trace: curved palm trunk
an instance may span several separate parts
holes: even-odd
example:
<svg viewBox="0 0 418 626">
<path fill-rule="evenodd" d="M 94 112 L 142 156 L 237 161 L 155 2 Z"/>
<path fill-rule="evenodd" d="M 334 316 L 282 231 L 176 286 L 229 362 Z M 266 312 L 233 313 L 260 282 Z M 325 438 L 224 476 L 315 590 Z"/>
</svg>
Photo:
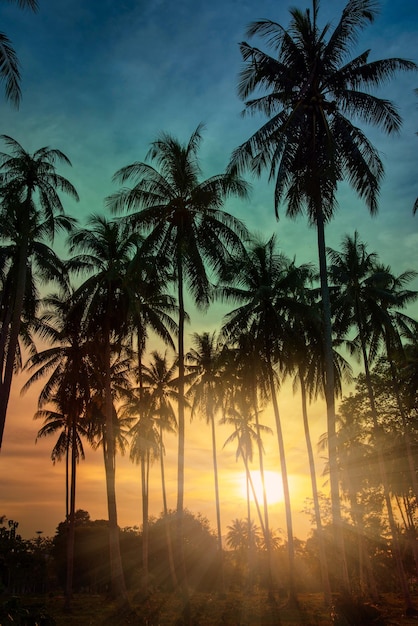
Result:
<svg viewBox="0 0 418 626">
<path fill-rule="evenodd" d="M 68 610 L 70 609 L 73 592 L 74 553 L 75 543 L 75 505 L 76 483 L 76 468 L 77 462 L 76 455 L 77 451 L 76 428 L 74 423 L 71 428 L 71 474 L 70 497 L 70 501 L 69 514 L 67 518 L 67 528 L 68 532 L 67 537 L 67 563 L 66 578 L 65 601 L 65 609 Z"/>
<path fill-rule="evenodd" d="M 267 354 L 268 366 L 268 371 L 270 391 L 275 419 L 278 440 L 281 472 L 282 476 L 283 491 L 285 506 L 288 549 L 289 571 L 289 597 L 288 601 L 290 605 L 297 605 L 297 598 L 295 582 L 294 547 L 293 529 L 290 497 L 285 451 L 279 410 L 276 393 L 270 354 Z"/>
<path fill-rule="evenodd" d="M 0 397 L 0 450 L 2 444 L 7 410 L 13 375 L 22 315 L 26 285 L 27 271 L 27 266 L 30 236 L 29 237 L 30 226 L 27 218 L 28 211 L 24 211 L 24 218 L 19 254 L 16 286 L 10 325 L 4 325 L 2 328 L 2 335 L 1 340 L 3 351 L 1 364 Z M 29 190 L 25 205 L 29 205 L 31 196 Z"/>
<path fill-rule="evenodd" d="M 412 600 L 406 578 L 402 560 L 398 534 L 388 485 L 389 485 L 383 453 L 381 446 L 377 444 L 377 456 L 379 473 L 383 488 L 385 501 L 392 538 L 393 553 L 398 573 L 399 581 L 403 596 L 406 608 L 409 609 L 413 608 Z M 356 313 L 365 373 L 366 384 L 370 403 L 374 434 L 378 443 L 379 428 L 378 419 L 378 415 L 372 383 L 366 347 L 366 343 L 361 315 L 357 304 L 356 307 Z"/>
<path fill-rule="evenodd" d="M 215 419 L 214 421 L 213 411 L 211 411 L 210 417 L 212 444 L 212 450 L 214 474 L 215 492 L 215 502 L 217 526 L 218 553 L 219 563 L 219 576 L 220 582 L 219 587 L 222 594 L 224 591 L 224 577 L 223 556 L 222 535 L 221 524 L 220 501 L 219 495 L 218 472 L 217 455 L 216 436 Z"/>
<path fill-rule="evenodd" d="M 162 427 L 160 424 L 160 464 L 162 488 L 163 508 L 163 512 L 165 520 L 165 525 L 164 523 L 165 530 L 169 563 L 170 573 L 173 589 L 176 589 L 178 585 L 177 575 L 176 575 L 174 559 L 170 524 L 168 522 L 168 514 L 166 490 L 165 479 L 164 456 L 163 433 Z"/>
<path fill-rule="evenodd" d="M 111 360 L 110 333 L 108 327 L 105 332 L 106 339 L 104 348 L 105 352 L 105 400 L 106 422 L 105 435 L 103 448 L 104 452 L 104 456 L 109 524 L 109 546 L 111 581 L 111 589 L 113 597 L 123 604 L 128 602 L 120 550 L 119 533 L 119 529 L 117 521 L 117 514 L 115 480 L 115 438 L 113 426 L 113 403 L 111 389 L 111 375 L 110 368 Z"/>
<path fill-rule="evenodd" d="M 324 339 L 324 354 L 326 374 L 325 381 L 325 393 L 327 414 L 328 451 L 330 474 L 332 516 L 334 530 L 334 537 L 336 546 L 341 558 L 342 577 L 341 582 L 344 590 L 349 591 L 350 587 L 341 517 L 338 470 L 335 405 L 335 393 L 332 339 L 331 306 L 329 292 L 326 254 L 324 220 L 321 207 L 317 209 L 317 232 L 321 295 L 323 311 Z"/>
<path fill-rule="evenodd" d="M 263 452 L 262 447 L 259 419 L 259 413 L 254 381 L 253 380 L 252 389 L 253 401 L 257 435 L 257 443 L 259 459 L 259 465 L 262 488 L 263 500 L 264 522 L 264 537 L 267 554 L 268 564 L 268 579 L 269 597 L 273 597 L 273 591 L 274 587 L 273 583 L 272 564 L 271 536 L 270 532 L 269 521 L 267 495 L 265 481 Z"/>
<path fill-rule="evenodd" d="M 144 585 L 146 589 L 148 588 L 149 578 L 148 556 L 149 552 L 149 535 L 148 512 L 148 506 L 149 500 L 148 496 L 149 476 L 149 455 L 147 452 L 147 458 L 144 458 L 144 454 L 141 455 L 141 474 L 142 496 L 142 560 L 144 575 Z"/>
<path fill-rule="evenodd" d="M 184 475 L 185 453 L 185 407 L 184 388 L 185 386 L 184 339 L 185 314 L 183 284 L 183 270 L 181 254 L 179 253 L 177 259 L 178 292 L 179 308 L 178 349 L 178 458 L 177 513 L 177 540 L 180 577 L 180 583 L 183 599 L 183 614 L 186 625 L 191 623 L 190 600 L 188 588 L 186 567 L 184 553 L 183 525 L 184 511 Z"/>
<path fill-rule="evenodd" d="M 331 587 L 330 588 L 328 565 L 326 555 L 322 525 L 320 511 L 319 499 L 316 478 L 316 470 L 310 432 L 307 408 L 307 401 L 304 375 L 299 365 L 299 376 L 301 388 L 302 407 L 303 423 L 309 463 L 312 491 L 316 524 L 319 542 L 319 553 L 321 573 L 322 583 L 324 594 L 324 602 L 326 606 L 330 606 L 332 602 Z"/>
</svg>

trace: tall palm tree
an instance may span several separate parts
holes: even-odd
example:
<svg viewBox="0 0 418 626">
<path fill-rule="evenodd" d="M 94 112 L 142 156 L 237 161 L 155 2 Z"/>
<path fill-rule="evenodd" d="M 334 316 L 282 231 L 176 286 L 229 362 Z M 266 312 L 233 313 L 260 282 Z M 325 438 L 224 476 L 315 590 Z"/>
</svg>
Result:
<svg viewBox="0 0 418 626">
<path fill-rule="evenodd" d="M 177 421 L 173 403 L 178 401 L 177 382 L 175 375 L 177 367 L 177 359 L 170 364 L 166 353 L 163 355 L 156 350 L 151 353 L 151 360 L 148 366 L 143 365 L 143 373 L 142 375 L 145 388 L 150 397 L 152 404 L 152 413 L 159 429 L 159 441 L 160 447 L 159 454 L 160 458 L 163 502 L 163 509 L 164 515 L 168 515 L 167 497 L 166 492 L 164 462 L 165 449 L 164 446 L 164 432 L 175 433 L 177 428 Z"/>
<path fill-rule="evenodd" d="M 136 419 L 130 431 L 131 438 L 130 447 L 130 459 L 140 465 L 141 479 L 142 514 L 142 562 L 145 588 L 148 589 L 149 579 L 149 498 L 149 478 L 150 466 L 154 460 L 158 458 L 160 449 L 159 432 L 153 413 L 153 404 L 151 394 L 138 388 L 128 391 L 128 401 L 121 407 L 122 415 Z"/>
<path fill-rule="evenodd" d="M 386 288 L 389 276 L 387 271 L 377 264 L 377 254 L 368 252 L 365 245 L 355 232 L 353 237 L 347 235 L 343 238 L 341 251 L 327 249 L 331 262 L 330 273 L 334 284 L 340 288 L 334 304 L 335 315 L 342 327 L 348 329 L 353 326 L 357 332 L 357 337 L 353 343 L 354 348 L 358 345 L 363 361 L 366 385 L 370 405 L 375 441 L 379 441 L 380 428 L 378 411 L 371 376 L 370 367 L 377 354 L 378 344 L 376 340 L 376 330 L 381 331 L 382 326 L 381 319 L 386 316 L 385 302 L 391 295 Z M 384 455 L 381 445 L 377 444 L 378 469 L 384 492 L 389 522 L 391 530 L 394 556 L 406 605 L 410 607 L 412 603 L 405 575 L 399 544 L 398 531 L 393 510 Z"/>
<path fill-rule="evenodd" d="M 265 365 L 265 377 L 268 382 L 269 394 L 273 405 L 280 457 L 280 463 L 285 503 L 289 558 L 290 583 L 289 592 L 289 602 L 296 602 L 294 567 L 293 529 L 287 467 L 285 455 L 285 449 L 277 395 L 277 378 L 274 368 L 276 364 L 282 361 L 291 341 L 292 333 L 291 316 L 301 308 L 294 295 L 296 288 L 303 278 L 304 268 L 298 268 L 277 250 L 276 240 L 273 235 L 267 242 L 254 240 L 239 258 L 233 260 L 227 272 L 232 278 L 232 285 L 220 285 L 219 294 L 225 299 L 234 301 L 240 305 L 225 316 L 222 332 L 227 336 L 233 336 L 249 330 L 258 346 L 258 359 Z"/>
<path fill-rule="evenodd" d="M 137 211 L 129 216 L 129 224 L 147 234 L 144 247 L 171 261 L 176 281 L 179 312 L 178 363 L 179 372 L 178 441 L 178 482 L 177 509 L 180 514 L 183 509 L 184 489 L 184 326 L 186 317 L 184 301 L 184 287 L 188 288 L 197 305 L 204 307 L 209 304 L 211 292 L 208 270 L 217 272 L 231 250 L 239 248 L 246 229 L 240 221 L 222 210 L 223 203 L 230 195 L 247 196 L 247 184 L 235 175 L 220 174 L 203 181 L 199 181 L 201 172 L 198 160 L 198 153 L 202 137 L 200 124 L 185 145 L 169 134 L 163 134 L 152 144 L 147 158 L 157 166 L 142 162 L 137 162 L 122 168 L 114 175 L 114 180 L 123 184 L 130 180 L 134 182 L 133 188 L 123 188 L 107 200 L 113 211 Z"/>
<path fill-rule="evenodd" d="M 0 448 L 2 441 L 7 409 L 16 356 L 19 335 L 27 290 L 27 283 L 33 261 L 38 262 L 43 256 L 47 259 L 44 276 L 49 279 L 53 274 L 56 278 L 59 264 L 54 266 L 55 255 L 47 251 L 45 241 L 53 241 L 55 233 L 62 229 L 68 232 L 72 229 L 74 221 L 66 215 L 58 192 L 62 191 L 77 199 L 77 192 L 68 180 L 56 172 L 55 163 L 60 162 L 70 165 L 70 161 L 61 151 L 44 147 L 31 154 L 25 151 L 19 143 L 10 137 L 2 135 L 2 139 L 10 149 L 11 154 L 0 152 L 0 218 L 3 223 L 7 222 L 13 226 L 13 231 L 9 228 L 2 237 L 15 245 L 16 251 L 13 264 L 13 289 L 8 293 L 0 335 Z"/>
<path fill-rule="evenodd" d="M 335 528 L 339 529 L 338 540 L 343 550 L 337 466 L 331 318 L 327 273 L 325 238 L 325 224 L 332 219 L 337 204 L 336 195 L 339 181 L 346 179 L 366 204 L 372 214 L 376 213 L 379 187 L 383 174 L 383 165 L 376 150 L 361 129 L 352 123 L 351 119 L 377 126 L 388 134 L 397 132 L 401 123 L 400 116 L 390 101 L 370 94 L 370 88 L 381 85 L 400 71 L 415 70 L 416 64 L 398 57 L 369 62 L 369 50 L 350 59 L 359 32 L 375 19 L 377 8 L 376 0 L 349 0 L 335 28 L 328 24 L 321 28 L 318 22 L 319 0 L 312 0 L 312 10 L 290 9 L 291 22 L 288 28 L 266 19 L 250 23 L 247 32 L 249 38 L 256 35 L 265 39 L 272 49 L 271 55 L 243 41 L 240 48 L 245 65 L 240 75 L 238 90 L 249 114 L 260 112 L 268 118 L 267 122 L 233 153 L 230 170 L 239 172 L 249 167 L 257 175 L 267 167 L 270 180 L 275 179 L 274 203 L 277 216 L 281 201 L 287 202 L 287 215 L 294 217 L 306 210 L 310 224 L 316 226 L 324 322 L 324 349 L 326 361 L 326 393 L 331 495 Z M 348 577 L 344 574 L 344 584 L 348 587 Z M 248 99 L 254 92 L 255 98 Z"/>
<path fill-rule="evenodd" d="M 84 312 L 85 332 L 94 341 L 95 347 L 92 351 L 93 370 L 96 375 L 95 385 L 98 391 L 97 398 L 100 403 L 100 413 L 105 416 L 103 435 L 103 447 L 106 476 L 109 522 L 109 538 L 112 593 L 123 601 L 127 602 L 127 596 L 121 558 L 117 517 L 115 482 L 116 439 L 114 397 L 116 386 L 114 379 L 115 374 L 123 375 L 124 357 L 124 341 L 129 330 L 129 293 L 126 287 L 125 279 L 127 268 L 136 249 L 137 240 L 134 234 L 129 235 L 120 223 L 112 222 L 99 215 L 92 215 L 88 223 L 88 228 L 75 231 L 69 238 L 69 253 L 80 253 L 72 260 L 89 268 L 91 274 L 74 293 L 74 306 Z"/>
<path fill-rule="evenodd" d="M 223 406 L 224 389 L 222 359 L 222 353 L 215 333 L 205 332 L 201 334 L 194 333 L 192 338 L 193 346 L 186 356 L 188 376 L 190 385 L 187 396 L 192 398 L 192 418 L 198 411 L 210 426 L 212 443 L 212 455 L 215 489 L 215 503 L 217 526 L 217 532 L 221 587 L 223 590 L 223 558 L 222 533 L 219 488 L 215 417 L 217 413 Z"/>
<path fill-rule="evenodd" d="M 15 106 L 19 105 L 21 97 L 20 80 L 20 74 L 19 63 L 11 41 L 4 32 L 0 32 L 0 77 L 5 83 L 5 90 L 6 98 L 12 102 Z M 28 8 L 34 11 L 38 9 L 38 4 L 37 0 L 13 0 L 22 8 Z"/>
<path fill-rule="evenodd" d="M 229 405 L 219 423 L 233 426 L 233 431 L 224 443 L 224 447 L 230 443 L 237 442 L 236 459 L 242 458 L 244 464 L 246 477 L 247 513 L 248 539 L 249 569 L 251 576 L 253 553 L 255 547 L 251 539 L 253 536 L 250 503 L 250 488 L 253 496 L 263 534 L 266 538 L 266 531 L 250 471 L 250 463 L 252 462 L 254 452 L 253 443 L 256 443 L 257 447 L 263 449 L 262 440 L 262 434 L 267 433 L 271 434 L 272 430 L 268 427 L 259 423 L 258 417 L 255 412 L 253 406 L 246 393 L 244 385 L 239 385 L 229 399 Z M 251 586 L 251 577 L 249 583 Z"/>
<path fill-rule="evenodd" d="M 66 519 L 68 526 L 67 551 L 67 571 L 65 600 L 66 608 L 70 607 L 72 595 L 75 531 L 76 469 L 79 459 L 85 456 L 81 436 L 89 437 L 89 430 L 86 421 L 86 411 L 90 398 L 90 384 L 89 347 L 83 335 L 79 318 L 71 314 L 69 302 L 69 291 L 45 298 L 44 304 L 48 307 L 41 318 L 38 329 L 43 339 L 47 339 L 52 345 L 39 352 L 35 351 L 29 358 L 24 368 L 31 374 L 22 391 L 28 390 L 33 384 L 46 376 L 48 377 L 39 395 L 38 408 L 35 418 L 44 418 L 44 424 L 38 433 L 38 438 L 60 432 L 58 439 L 53 449 L 51 457 L 54 463 L 65 455 L 66 463 Z M 45 405 L 53 403 L 55 409 L 46 409 Z"/>
</svg>

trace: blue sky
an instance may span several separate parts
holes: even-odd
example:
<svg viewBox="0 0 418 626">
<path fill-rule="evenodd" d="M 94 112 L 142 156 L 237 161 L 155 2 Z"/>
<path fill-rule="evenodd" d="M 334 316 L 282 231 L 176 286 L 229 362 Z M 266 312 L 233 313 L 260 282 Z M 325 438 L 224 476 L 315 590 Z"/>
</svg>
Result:
<svg viewBox="0 0 418 626">
<path fill-rule="evenodd" d="M 104 211 L 104 198 L 117 189 L 111 179 L 116 170 L 136 160 L 144 160 L 150 144 L 163 130 L 185 141 L 201 121 L 206 125 L 200 157 L 204 177 L 224 171 L 233 149 L 242 142 L 263 122 L 262 118 L 242 118 L 243 104 L 236 95 L 237 78 L 241 65 L 238 43 L 244 39 L 246 26 L 254 19 L 269 18 L 287 26 L 289 6 L 308 7 L 308 0 L 260 0 L 253 2 L 234 0 L 180 0 L 175 3 L 164 0 L 39 0 L 39 11 L 35 15 L 6 2 L 0 4 L 0 27 L 12 40 L 22 66 L 22 102 L 18 111 L 0 97 L 0 133 L 15 137 L 29 152 L 46 145 L 62 150 L 72 161 L 73 167 L 59 169 L 78 188 L 80 204 L 65 201 L 66 210 L 83 221 L 90 213 Z M 382 156 L 386 171 L 378 216 L 372 219 L 364 205 L 342 183 L 339 195 L 339 208 L 327 231 L 327 244 L 337 248 L 343 236 L 357 229 L 364 242 L 398 273 L 408 268 L 417 269 L 418 216 L 412 217 L 412 206 L 418 194 L 417 158 L 418 98 L 413 90 L 418 86 L 418 73 L 401 74 L 378 94 L 395 101 L 404 120 L 400 135 L 388 138 L 373 128 L 365 129 Z M 14 484 L 0 486 L 5 515 L 22 519 L 24 507 L 36 496 L 24 490 L 24 472 L 41 472 L 45 482 L 50 475 L 47 452 L 51 444 L 38 448 L 31 467 L 27 445 L 32 447 L 37 428 L 31 421 L 37 402 L 20 399 L 17 382 L 0 460 L 3 475 L 14 476 Z M 269 237 L 275 231 L 283 251 L 300 262 L 317 260 L 315 231 L 309 228 L 305 216 L 293 221 L 286 219 L 283 206 L 279 223 L 274 217 L 272 188 L 265 177 L 254 181 L 250 201 L 231 201 L 225 208 L 245 220 L 250 229 Z M 414 0 L 382 0 L 377 20 L 362 33 L 356 51 L 371 49 L 371 59 L 400 56 L 418 62 L 418 3 Z M 320 21 L 336 23 L 345 4 L 343 0 L 321 0 Z M 44 503 L 53 521 L 49 533 L 64 516 L 49 509 L 53 487 Z M 205 324 L 217 324 L 219 320 L 211 313 Z M 17 475 L 16 465 L 22 468 L 22 477 Z M 135 523 L 124 517 L 121 524 Z M 79 506 L 91 510 L 83 500 Z M 87 503 L 92 495 L 85 491 Z M 35 533 L 28 525 L 27 534 Z"/>
</svg>

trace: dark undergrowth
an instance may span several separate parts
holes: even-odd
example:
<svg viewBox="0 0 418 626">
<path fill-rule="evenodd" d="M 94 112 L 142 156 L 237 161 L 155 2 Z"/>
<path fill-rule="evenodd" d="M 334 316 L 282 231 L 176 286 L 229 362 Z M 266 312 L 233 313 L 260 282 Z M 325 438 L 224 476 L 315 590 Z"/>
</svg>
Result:
<svg viewBox="0 0 418 626">
<path fill-rule="evenodd" d="M 218 626 L 359 626 L 367 625 L 409 626 L 418 624 L 418 616 L 406 614 L 401 600 L 395 594 L 385 594 L 378 605 L 372 605 L 354 600 L 336 598 L 332 609 L 324 608 L 321 594 L 300 594 L 297 607 L 288 605 L 282 600 L 269 599 L 265 593 L 251 594 L 229 593 L 224 596 L 213 594 L 193 594 L 190 599 L 189 613 L 185 613 L 181 595 L 154 593 L 143 599 L 133 599 L 129 607 L 118 607 L 116 603 L 98 595 L 75 595 L 70 611 L 64 609 L 64 598 L 60 596 L 2 598 L 0 605 L 0 626 L 123 626 L 127 625 L 144 626 Z M 415 603 L 418 608 L 418 596 Z"/>
</svg>

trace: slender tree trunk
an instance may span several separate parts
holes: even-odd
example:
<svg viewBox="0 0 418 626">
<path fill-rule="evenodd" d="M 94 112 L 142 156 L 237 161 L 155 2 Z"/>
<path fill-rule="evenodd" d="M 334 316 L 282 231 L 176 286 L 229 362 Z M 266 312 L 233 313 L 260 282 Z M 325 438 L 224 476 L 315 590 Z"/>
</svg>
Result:
<svg viewBox="0 0 418 626">
<path fill-rule="evenodd" d="M 148 453 L 146 453 L 147 457 L 142 453 L 140 462 L 141 468 L 142 498 L 142 560 L 144 576 L 144 585 L 145 589 L 148 589 L 149 581 L 148 552 L 149 537 L 148 514 L 148 470 L 149 462 Z"/>
<path fill-rule="evenodd" d="M 283 436 L 274 379 L 273 370 L 270 354 L 267 354 L 269 383 L 270 389 L 270 393 L 272 402 L 278 440 L 279 451 L 282 480 L 286 519 L 288 549 L 289 571 L 289 597 L 288 599 L 289 605 L 297 605 L 297 598 L 295 582 L 294 551 L 294 542 L 290 495 L 288 477 Z"/>
<path fill-rule="evenodd" d="M 308 417 L 306 391 L 304 375 L 301 368 L 299 366 L 299 376 L 301 388 L 302 408 L 304 430 L 308 456 L 315 516 L 315 520 L 317 529 L 319 545 L 319 555 L 321 572 L 321 576 L 324 595 L 324 602 L 326 606 L 330 606 L 332 602 L 331 588 L 330 586 L 328 564 L 326 555 L 324 539 L 320 511 L 319 498 L 316 477 L 316 471 Z"/>
<path fill-rule="evenodd" d="M 180 573 L 179 577 L 183 600 L 183 615 L 186 626 L 191 626 L 191 610 L 184 551 L 184 475 L 185 453 L 185 405 L 184 390 L 185 386 L 184 339 L 185 314 L 183 284 L 183 270 L 181 254 L 179 250 L 177 260 L 177 267 L 179 314 L 178 343 L 178 459 L 177 512 L 177 544 L 179 559 L 178 565 Z"/>
<path fill-rule="evenodd" d="M 338 470 L 335 404 L 335 390 L 333 358 L 331 308 L 328 281 L 326 254 L 324 220 L 321 207 L 318 207 L 316 215 L 319 265 L 320 271 L 320 282 L 323 312 L 324 354 L 326 375 L 325 380 L 325 393 L 327 414 L 328 451 L 330 474 L 331 500 L 335 544 L 341 559 L 341 583 L 344 591 L 350 592 L 350 587 L 341 517 Z"/>
<path fill-rule="evenodd" d="M 217 455 L 216 436 L 215 419 L 214 421 L 213 411 L 211 411 L 210 418 L 212 442 L 212 450 L 214 474 L 215 492 L 215 502 L 217 526 L 218 555 L 219 563 L 219 578 L 220 582 L 219 587 L 222 594 L 224 591 L 224 575 L 223 556 L 222 535 L 221 524 L 220 501 L 219 495 L 218 472 Z"/>
<path fill-rule="evenodd" d="M 257 437 L 257 444 L 259 460 L 260 478 L 261 478 L 263 502 L 264 520 L 264 537 L 268 563 L 268 593 L 270 598 L 273 598 L 274 591 L 273 588 L 272 560 L 271 537 L 269 522 L 268 505 L 266 487 L 265 482 L 264 463 L 261 434 L 260 429 L 258 405 L 256 389 L 256 383 L 253 376 L 252 385 L 252 394 L 255 417 Z"/>
<path fill-rule="evenodd" d="M 165 520 L 164 525 L 167 545 L 170 573 L 173 589 L 176 589 L 178 585 L 177 575 L 176 575 L 171 532 L 171 528 L 169 523 L 168 514 L 166 490 L 165 479 L 164 456 L 163 433 L 161 425 L 160 426 L 160 462 L 161 474 L 162 488 L 163 508 L 163 512 Z"/>
<path fill-rule="evenodd" d="M 67 563 L 66 578 L 65 601 L 65 609 L 70 611 L 73 594 L 74 551 L 75 547 L 75 505 L 76 483 L 76 471 L 77 461 L 76 456 L 77 450 L 76 429 L 76 425 L 72 423 L 71 432 L 71 475 L 70 498 L 69 516 L 67 518 Z"/>
<path fill-rule="evenodd" d="M 24 214 L 24 219 L 25 223 L 22 229 L 22 236 L 20 244 L 16 286 L 14 300 L 13 311 L 10 324 L 2 328 L 2 333 L 8 333 L 0 339 L 5 347 L 5 352 L 3 355 L 3 362 L 0 364 L 1 368 L 0 395 L 0 450 L 1 448 L 4 432 L 7 410 L 14 370 L 23 309 L 26 286 L 27 274 L 27 267 L 29 248 L 29 229 L 28 216 Z M 29 196 L 26 203 L 30 202 Z"/>
<path fill-rule="evenodd" d="M 114 409 L 111 388 L 111 375 L 110 371 L 111 363 L 110 333 L 108 327 L 105 331 L 105 344 L 104 348 L 105 354 L 105 404 L 106 418 L 104 450 L 106 482 L 109 523 L 109 546 L 111 581 L 111 590 L 113 597 L 123 604 L 127 604 L 128 600 L 123 570 L 120 550 L 119 529 L 117 521 L 116 488 L 115 490 L 115 436 L 113 426 L 113 413 Z"/>
</svg>

